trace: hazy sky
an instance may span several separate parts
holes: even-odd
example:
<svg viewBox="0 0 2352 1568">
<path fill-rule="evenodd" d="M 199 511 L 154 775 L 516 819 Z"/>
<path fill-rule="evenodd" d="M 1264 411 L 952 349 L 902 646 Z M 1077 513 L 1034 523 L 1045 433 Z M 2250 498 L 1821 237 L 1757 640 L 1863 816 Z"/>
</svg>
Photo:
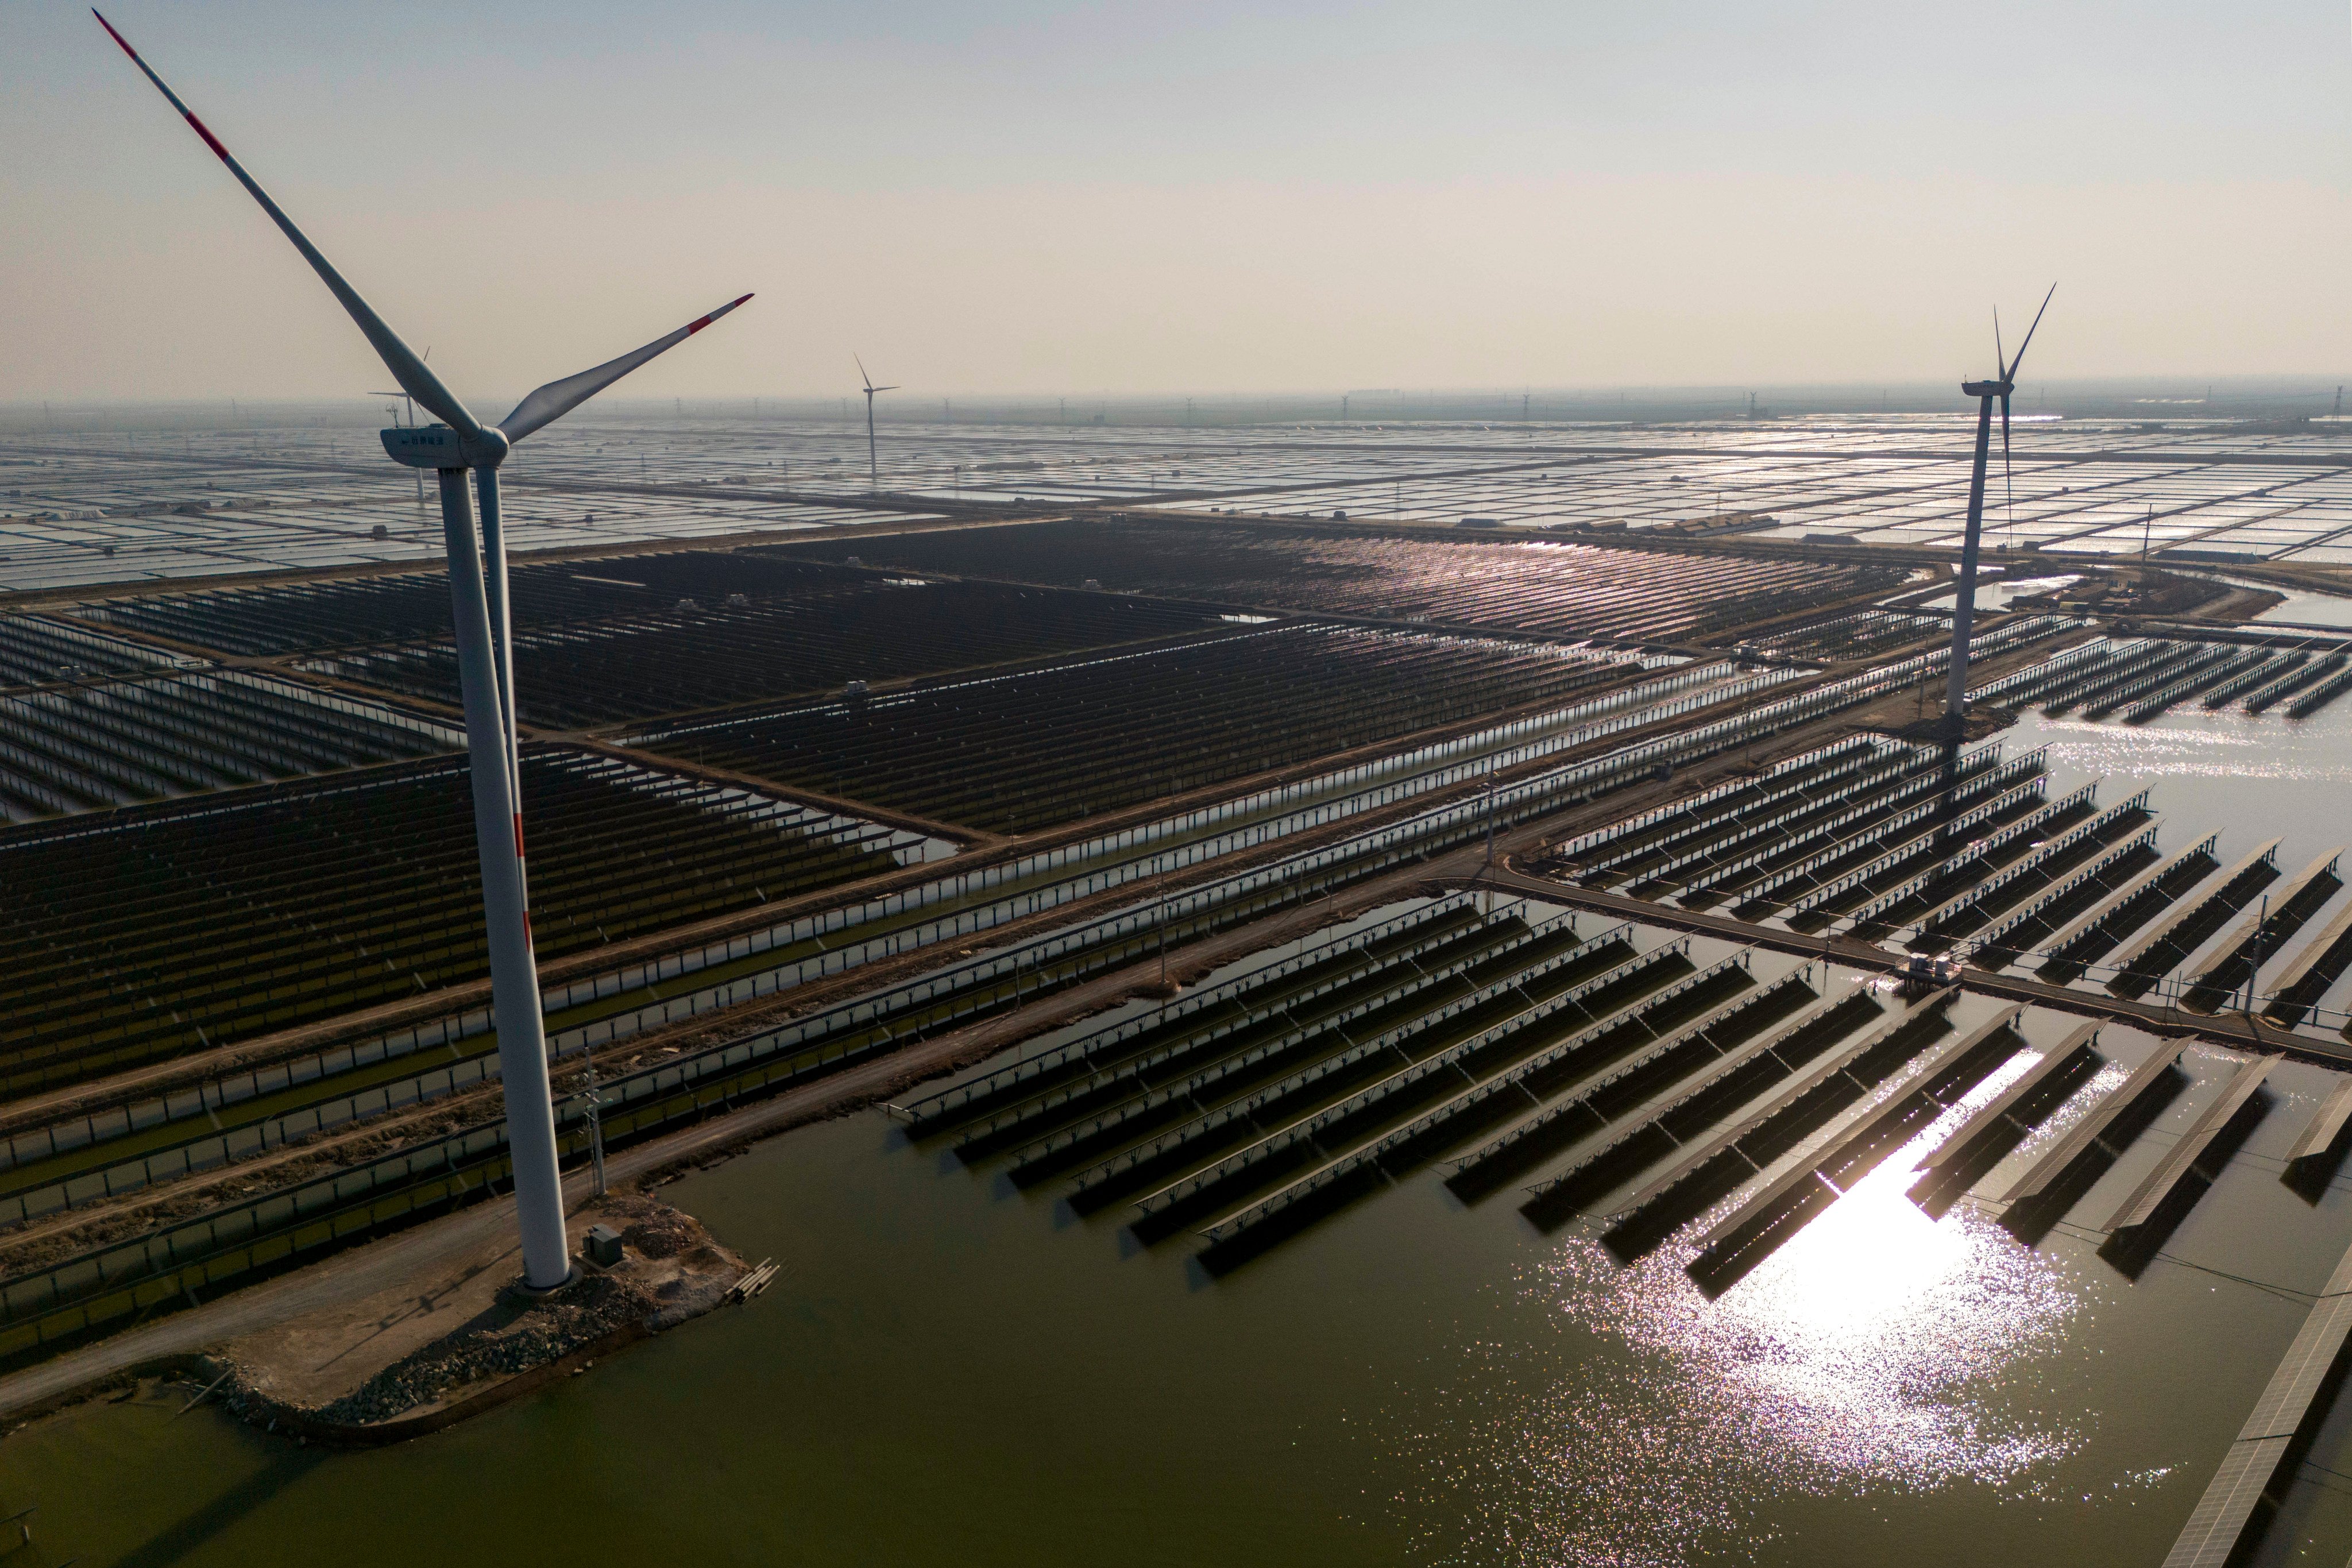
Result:
<svg viewBox="0 0 2352 1568">
<path fill-rule="evenodd" d="M 2053 277 L 2063 284 L 2033 368 L 2050 376 L 2315 373 L 2352 368 L 2352 29 L 2343 0 L 2112 4 L 1726 3 L 1398 5 L 664 4 L 299 5 L 278 0 L 121 1 L 109 16 L 459 393 L 490 403 L 635 344 L 749 289 L 755 303 L 629 383 L 635 395 L 827 395 L 855 389 L 851 351 L 913 396 L 966 393 L 1916 381 L 1990 368 L 1989 308 L 2022 312 Z M 47 0 L 0 5 L 0 399 L 335 395 L 383 384 L 366 347 L 283 240 L 79 6 Z"/>
</svg>

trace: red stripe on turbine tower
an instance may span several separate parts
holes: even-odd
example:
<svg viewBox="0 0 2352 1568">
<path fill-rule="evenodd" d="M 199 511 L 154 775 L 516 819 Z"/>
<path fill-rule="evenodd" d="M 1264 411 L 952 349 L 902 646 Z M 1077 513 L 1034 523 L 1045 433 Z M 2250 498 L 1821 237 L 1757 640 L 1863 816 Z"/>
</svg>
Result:
<svg viewBox="0 0 2352 1568">
<path fill-rule="evenodd" d="M 524 858 L 525 855 L 522 818 L 518 811 L 513 817 L 516 854 L 519 860 Z"/>
</svg>

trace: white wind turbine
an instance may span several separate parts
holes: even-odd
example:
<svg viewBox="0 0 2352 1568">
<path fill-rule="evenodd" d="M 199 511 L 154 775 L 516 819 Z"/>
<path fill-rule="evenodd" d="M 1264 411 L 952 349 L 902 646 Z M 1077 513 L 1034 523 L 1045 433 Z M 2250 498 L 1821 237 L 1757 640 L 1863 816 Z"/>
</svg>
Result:
<svg viewBox="0 0 2352 1568">
<path fill-rule="evenodd" d="M 877 386 L 872 383 L 860 359 L 853 355 L 858 365 L 863 382 L 869 444 L 869 481 L 871 489 L 878 490 L 878 462 L 876 449 L 874 400 L 877 394 L 900 389 L 895 385 Z"/>
<path fill-rule="evenodd" d="M 94 11 L 101 25 L 299 251 L 365 335 L 402 390 L 443 423 L 383 429 L 380 436 L 390 457 L 407 466 L 437 470 L 451 584 L 504 1096 L 527 1287 L 544 1290 L 563 1283 L 571 1274 L 541 1000 L 528 915 L 505 551 L 499 519 L 497 470 L 517 443 L 752 297 L 748 293 L 664 337 L 595 368 L 540 386 L 497 426 L 482 425 L 331 264 L 225 147 L 104 17 Z M 478 541 L 466 480 L 470 470 L 481 510 L 481 531 Z"/>
<path fill-rule="evenodd" d="M 1945 718 L 1948 738 L 1955 743 L 1965 737 L 1967 674 L 1971 641 L 1983 508 L 1988 475 L 1990 433 L 1993 405 L 1999 401 L 2005 474 L 2009 467 L 2011 402 L 2019 368 L 2057 285 L 2053 282 L 2032 324 L 2017 356 L 2004 360 L 1995 311 L 1997 375 L 1990 381 L 1962 383 L 1963 393 L 1980 401 L 1961 557 L 1959 561 Z"/>
</svg>

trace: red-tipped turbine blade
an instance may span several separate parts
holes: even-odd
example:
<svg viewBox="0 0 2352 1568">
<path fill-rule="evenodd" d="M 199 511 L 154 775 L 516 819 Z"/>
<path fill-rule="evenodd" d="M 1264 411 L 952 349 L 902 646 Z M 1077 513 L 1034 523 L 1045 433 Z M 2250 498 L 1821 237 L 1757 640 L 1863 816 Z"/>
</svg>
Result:
<svg viewBox="0 0 2352 1568">
<path fill-rule="evenodd" d="M 651 343 L 589 370 L 539 387 L 525 397 L 498 427 L 511 442 L 519 440 L 564 415 L 626 374 L 708 326 L 752 298 L 749 292 Z"/>
<path fill-rule="evenodd" d="M 209 130 L 101 14 L 92 11 L 102 26 L 291 241 L 356 322 L 405 393 L 466 437 L 478 436 L 480 427 L 475 418 L 330 263 Z"/>
</svg>

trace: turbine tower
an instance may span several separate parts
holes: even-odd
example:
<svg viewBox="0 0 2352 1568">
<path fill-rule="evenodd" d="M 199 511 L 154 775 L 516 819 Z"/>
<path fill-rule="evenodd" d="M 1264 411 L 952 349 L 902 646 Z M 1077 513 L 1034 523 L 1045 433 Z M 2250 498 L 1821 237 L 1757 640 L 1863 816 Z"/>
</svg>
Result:
<svg viewBox="0 0 2352 1568">
<path fill-rule="evenodd" d="M 866 421 L 868 427 L 870 488 L 878 491 L 878 462 L 877 458 L 875 439 L 874 400 L 878 393 L 899 389 L 894 385 L 877 386 L 872 384 L 860 358 L 853 354 L 861 374 L 866 407 Z"/>
<path fill-rule="evenodd" d="M 529 923 L 505 546 L 500 527 L 497 471 L 515 444 L 747 300 L 748 294 L 630 353 L 532 391 L 499 426 L 483 426 L 330 263 L 227 150 L 104 17 L 94 11 L 102 26 L 289 239 L 365 335 L 403 392 L 443 422 L 422 426 L 396 425 L 379 433 L 389 456 L 408 467 L 437 470 L 450 577 L 503 1092 L 527 1288 L 549 1290 L 571 1276 L 539 985 Z M 470 470 L 482 517 L 478 540 L 466 482 Z"/>
<path fill-rule="evenodd" d="M 2010 408 L 2018 370 L 2055 288 L 2053 282 L 2015 358 L 2002 363 L 1997 313 L 1995 318 L 1997 374 L 1993 380 L 1963 383 L 1963 394 L 1979 399 L 1979 413 L 1955 613 L 1945 718 L 1948 739 L 1956 742 L 1963 737 L 1966 720 L 1967 664 L 1971 635 L 1982 513 L 1987 477 L 1991 415 L 1995 400 L 2000 404 L 2005 473 L 2010 460 Z"/>
</svg>

